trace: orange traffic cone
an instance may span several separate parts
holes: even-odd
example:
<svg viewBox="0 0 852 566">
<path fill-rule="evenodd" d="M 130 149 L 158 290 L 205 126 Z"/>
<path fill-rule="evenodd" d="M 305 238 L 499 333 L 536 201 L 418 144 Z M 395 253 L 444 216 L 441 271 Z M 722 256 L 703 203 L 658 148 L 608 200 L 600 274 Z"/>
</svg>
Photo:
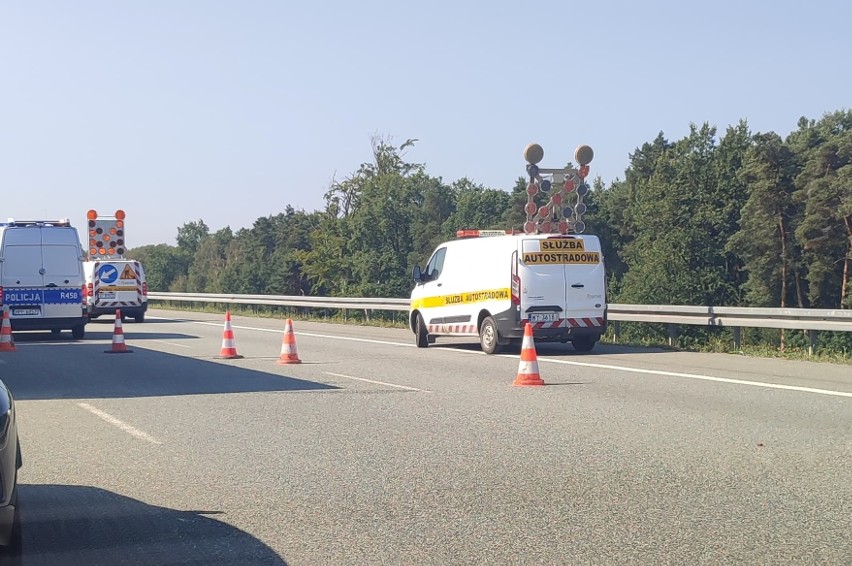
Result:
<svg viewBox="0 0 852 566">
<path fill-rule="evenodd" d="M 225 321 L 224 325 L 222 345 L 219 357 L 219 359 L 236 359 L 241 358 L 244 356 L 238 355 L 235 344 L 234 334 L 231 323 L 231 316 L 229 311 L 226 311 Z"/>
<path fill-rule="evenodd" d="M 2 310 L 2 323 L 0 326 L 0 351 L 16 351 L 12 335 L 11 325 L 8 308 L 4 306 Z"/>
<path fill-rule="evenodd" d="M 287 318 L 285 325 L 285 329 L 280 356 L 277 363 L 280 364 L 297 364 L 301 363 L 297 352 L 292 320 Z"/>
<path fill-rule="evenodd" d="M 532 328 L 530 324 L 526 323 L 520 358 L 519 368 L 517 376 L 512 386 L 541 386 L 545 384 L 540 375 L 537 360 L 537 356 L 534 343 Z"/>
<path fill-rule="evenodd" d="M 132 350 L 127 349 L 124 339 L 122 324 L 122 319 L 120 310 L 116 310 L 115 317 L 115 323 L 111 349 L 104 352 L 107 353 L 132 353 Z"/>
</svg>

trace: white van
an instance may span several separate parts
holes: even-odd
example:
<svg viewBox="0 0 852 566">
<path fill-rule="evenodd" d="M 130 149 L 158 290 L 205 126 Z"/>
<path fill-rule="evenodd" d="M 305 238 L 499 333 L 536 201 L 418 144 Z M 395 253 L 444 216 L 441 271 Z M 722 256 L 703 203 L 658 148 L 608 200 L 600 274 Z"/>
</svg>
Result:
<svg viewBox="0 0 852 566">
<path fill-rule="evenodd" d="M 523 335 L 525 324 L 530 323 L 536 341 L 572 342 L 575 349 L 582 352 L 590 351 L 606 329 L 607 313 L 605 271 L 599 238 L 591 235 L 527 234 L 508 234 L 501 231 L 459 230 L 460 239 L 439 244 L 424 270 L 416 266 L 412 272 L 416 283 L 411 295 L 409 322 L 418 347 L 425 347 L 439 336 L 478 336 L 483 351 L 489 354 L 497 352 L 504 346 L 519 342 Z"/>
<path fill-rule="evenodd" d="M 148 291 L 144 270 L 140 262 L 128 259 L 117 259 L 113 260 L 90 260 L 83 263 L 86 282 L 86 303 L 89 316 L 92 320 L 103 314 L 114 315 L 119 308 L 123 317 L 132 317 L 138 324 L 143 322 L 148 305 L 147 296 Z"/>
<path fill-rule="evenodd" d="M 15 221 L 10 219 L 8 223 L 0 223 L 0 302 L 9 309 L 11 326 L 14 331 L 25 330 L 49 330 L 57 334 L 63 330 L 70 329 L 75 339 L 83 339 L 87 318 L 84 301 L 83 254 L 78 234 L 67 220 L 51 221 Z"/>
</svg>

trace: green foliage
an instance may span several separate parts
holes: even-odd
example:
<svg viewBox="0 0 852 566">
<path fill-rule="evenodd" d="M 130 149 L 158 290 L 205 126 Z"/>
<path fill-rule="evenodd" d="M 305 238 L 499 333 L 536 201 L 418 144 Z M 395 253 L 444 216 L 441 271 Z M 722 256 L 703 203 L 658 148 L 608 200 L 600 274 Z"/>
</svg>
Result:
<svg viewBox="0 0 852 566">
<path fill-rule="evenodd" d="M 185 251 L 190 255 L 194 255 L 203 240 L 209 236 L 209 227 L 200 219 L 196 222 L 192 222 L 186 223 L 177 230 L 177 237 L 176 239 L 178 247 Z"/>
<path fill-rule="evenodd" d="M 608 277 L 610 302 L 621 303 L 825 307 L 852 308 L 850 284 L 852 257 L 852 111 L 837 111 L 816 120 L 800 119 L 797 130 L 784 139 L 772 132 L 752 134 L 744 120 L 728 128 L 720 136 L 711 124 L 692 125 L 687 136 L 671 142 L 661 133 L 631 153 L 625 176 L 607 185 L 597 178 L 587 199 L 586 230 L 601 237 Z M 264 294 L 407 297 L 411 288 L 411 267 L 424 264 L 435 247 L 462 228 L 523 228 L 528 180 L 519 176 L 508 189 L 486 187 L 466 177 L 449 184 L 427 173 L 425 165 L 405 159 L 418 140 L 410 139 L 399 145 L 376 136 L 372 139 L 372 158 L 343 179 L 333 181 L 325 194 L 325 209 L 311 213 L 287 207 L 284 212 L 258 219 L 253 226 L 234 233 L 228 228 L 212 234 L 201 219 L 178 228 L 177 246 L 145 246 L 130 252 L 145 264 L 151 289 Z M 718 343 L 724 337 L 720 330 L 684 327 L 678 344 Z M 628 324 L 626 333 L 640 339 L 666 340 L 666 327 Z M 827 334 L 823 344 L 839 351 L 850 350 L 850 334 Z M 781 333 L 757 330 L 751 339 L 771 346 L 784 344 Z M 800 333 L 787 332 L 786 345 L 795 349 L 804 338 Z"/>
<path fill-rule="evenodd" d="M 138 247 L 127 251 L 126 256 L 141 262 L 145 269 L 149 290 L 161 292 L 172 291 L 180 292 L 185 290 L 185 286 L 179 282 L 185 280 L 192 258 L 185 250 L 165 244 L 157 244 Z"/>
</svg>

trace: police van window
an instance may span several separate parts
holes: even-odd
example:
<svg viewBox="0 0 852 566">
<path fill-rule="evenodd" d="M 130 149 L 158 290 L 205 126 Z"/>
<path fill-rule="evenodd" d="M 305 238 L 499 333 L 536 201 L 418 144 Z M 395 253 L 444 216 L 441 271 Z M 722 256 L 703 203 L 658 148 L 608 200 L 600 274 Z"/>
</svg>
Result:
<svg viewBox="0 0 852 566">
<path fill-rule="evenodd" d="M 442 271 L 447 248 L 439 248 L 433 255 L 426 267 L 425 272 L 425 277 L 427 281 L 431 281 L 437 279 Z"/>
<path fill-rule="evenodd" d="M 39 272 L 42 267 L 42 257 L 38 246 L 6 245 L 3 251 L 4 264 L 5 268 L 4 274 L 9 279 L 22 276 L 38 276 Z"/>
<path fill-rule="evenodd" d="M 79 277 L 81 268 L 80 254 L 78 248 L 74 246 L 55 245 L 47 245 L 42 247 L 43 262 L 43 266 L 45 270 L 45 275 L 62 276 L 66 277 L 71 276 L 75 276 Z"/>
</svg>

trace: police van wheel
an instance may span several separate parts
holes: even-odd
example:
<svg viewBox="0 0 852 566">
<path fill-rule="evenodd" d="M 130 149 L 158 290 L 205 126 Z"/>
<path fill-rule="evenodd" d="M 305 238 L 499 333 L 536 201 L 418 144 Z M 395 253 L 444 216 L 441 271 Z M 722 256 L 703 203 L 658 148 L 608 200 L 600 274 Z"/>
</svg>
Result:
<svg viewBox="0 0 852 566">
<path fill-rule="evenodd" d="M 500 349 L 499 337 L 496 323 L 492 317 L 488 316 L 483 321 L 480 327 L 480 342 L 482 350 L 487 354 L 491 354 L 498 353 Z"/>
<path fill-rule="evenodd" d="M 428 347 L 429 342 L 429 338 L 427 329 L 422 317 L 422 315 L 418 313 L 416 319 L 415 326 L 415 330 L 416 346 L 419 348 L 424 348 Z"/>
<path fill-rule="evenodd" d="M 145 315 L 144 312 L 142 313 L 134 315 L 134 319 L 135 323 L 143 323 L 145 319 Z"/>
<path fill-rule="evenodd" d="M 51 333 L 53 337 L 60 335 L 61 331 L 61 329 L 53 328 L 55 329 L 51 329 Z"/>
<path fill-rule="evenodd" d="M 85 326 L 77 326 L 72 328 L 72 338 L 76 340 L 83 340 L 85 333 Z"/>
</svg>

